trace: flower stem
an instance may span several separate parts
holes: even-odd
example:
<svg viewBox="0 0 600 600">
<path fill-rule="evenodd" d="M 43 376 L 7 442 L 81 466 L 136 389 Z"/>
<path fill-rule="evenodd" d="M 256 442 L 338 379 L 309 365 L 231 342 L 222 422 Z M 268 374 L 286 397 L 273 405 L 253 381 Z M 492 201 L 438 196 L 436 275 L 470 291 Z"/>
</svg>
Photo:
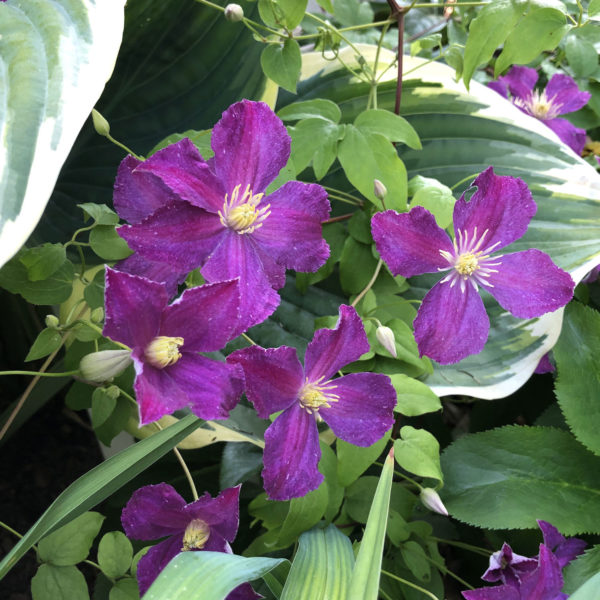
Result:
<svg viewBox="0 0 600 600">
<path fill-rule="evenodd" d="M 15 375 L 31 375 L 41 377 L 54 377 L 58 378 L 62 377 L 66 377 L 74 375 L 79 374 L 80 370 L 76 370 L 65 372 L 60 373 L 50 372 L 50 373 L 34 371 L 29 371 L 14 370 L 10 371 L 0 371 L 0 376 Z"/>
<path fill-rule="evenodd" d="M 15 530 L 6 524 L 4 522 L 0 521 L 0 527 L 1 527 L 8 531 L 20 539 L 23 538 L 23 535 L 19 533 Z"/>
<path fill-rule="evenodd" d="M 443 573 L 453 578 L 467 588 L 473 590 L 474 588 L 467 582 L 461 578 L 442 564 L 439 563 L 430 557 L 425 554 L 425 558 L 430 562 L 438 569 Z"/>
<path fill-rule="evenodd" d="M 450 189 L 453 190 L 463 183 L 464 183 L 478 176 L 479 174 L 480 173 L 476 173 L 468 176 L 460 180 L 452 186 L 451 185 Z"/>
<path fill-rule="evenodd" d="M 432 536 L 428 539 L 430 539 L 439 543 L 450 545 L 477 553 L 484 556 L 489 557 L 492 553 L 492 552 L 483 548 L 465 543 L 459 541 L 449 540 Z"/>
<path fill-rule="evenodd" d="M 409 581 L 399 577 L 392 573 L 386 571 L 382 569 L 381 573 L 406 585 L 421 592 L 425 595 L 434 600 L 439 600 L 434 594 L 423 588 Z"/>
<path fill-rule="evenodd" d="M 373 275 L 371 279 L 366 286 L 354 300 L 350 306 L 355 307 L 362 299 L 365 295 L 371 288 L 374 284 L 378 276 L 382 266 L 383 262 L 381 257 L 378 262 Z"/>
<path fill-rule="evenodd" d="M 241 336 L 252 345 L 257 345 L 246 333 L 242 333 Z"/>
</svg>

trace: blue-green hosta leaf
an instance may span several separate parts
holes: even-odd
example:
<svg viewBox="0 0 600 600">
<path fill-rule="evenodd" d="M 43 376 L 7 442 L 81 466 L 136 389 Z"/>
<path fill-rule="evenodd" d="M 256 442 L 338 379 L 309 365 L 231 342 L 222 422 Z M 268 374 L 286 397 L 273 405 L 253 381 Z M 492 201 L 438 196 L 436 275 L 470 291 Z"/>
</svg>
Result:
<svg viewBox="0 0 600 600">
<path fill-rule="evenodd" d="M 492 164 L 497 174 L 522 177 L 529 186 L 539 208 L 526 235 L 509 247 L 511 252 L 537 248 L 549 254 L 560 267 L 570 272 L 576 283 L 600 261 L 600 175 L 562 143 L 547 126 L 522 112 L 495 92 L 474 81 L 469 92 L 454 80 L 454 71 L 445 65 L 427 62 L 422 59 L 405 57 L 405 79 L 402 100 L 401 114 L 416 130 L 424 147 L 420 152 L 400 145 L 398 149 L 410 179 L 416 175 L 434 178 L 449 188 L 464 180 L 454 192 L 459 194 L 476 175 Z M 485 299 L 492 327 L 486 347 L 479 355 L 469 357 L 456 365 L 437 366 L 426 382 L 438 395 L 461 394 L 487 399 L 504 397 L 519 388 L 531 375 L 540 359 L 555 343 L 560 333 L 563 310 L 530 320 L 515 319 L 487 295 Z M 335 63 L 326 63 L 318 53 L 303 55 L 303 68 L 297 96 L 282 94 L 281 104 L 310 99 L 317 95 L 338 103 L 342 111 L 342 122 L 351 123 L 367 106 L 369 86 L 350 77 Z M 378 93 L 378 109 L 393 110 L 396 86 L 392 68 L 383 78 Z M 421 276 L 411 280 L 413 297 L 421 299 L 437 280 L 437 276 Z M 391 52 L 381 51 L 378 69 L 384 70 L 394 59 Z M 375 47 L 358 45 L 369 64 L 373 62 Z M 344 184 L 340 171 L 334 171 L 323 181 L 334 180 L 337 187 Z M 346 61 L 354 62 L 353 52 L 346 51 L 341 57 Z"/>
<path fill-rule="evenodd" d="M 30 0 L 23 2 L 9 0 L 0 6 L 0 267 L 12 256 L 26 240 L 39 220 L 49 198 L 60 170 L 81 128 L 91 111 L 112 71 L 122 37 L 125 0 Z"/>
</svg>

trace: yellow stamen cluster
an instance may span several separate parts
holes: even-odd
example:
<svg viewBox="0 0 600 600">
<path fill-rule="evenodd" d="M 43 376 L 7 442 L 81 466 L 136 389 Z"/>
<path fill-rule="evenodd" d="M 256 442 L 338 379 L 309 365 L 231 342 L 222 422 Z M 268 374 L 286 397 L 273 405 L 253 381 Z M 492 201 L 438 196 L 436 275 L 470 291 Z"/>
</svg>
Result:
<svg viewBox="0 0 600 600">
<path fill-rule="evenodd" d="M 460 255 L 457 259 L 455 266 L 457 272 L 462 275 L 469 276 L 473 274 L 476 270 L 480 268 L 478 258 L 474 253 L 468 252 Z"/>
<path fill-rule="evenodd" d="M 257 207 L 265 194 L 253 194 L 248 184 L 243 194 L 240 198 L 240 193 L 241 185 L 237 185 L 232 192 L 230 200 L 226 194 L 222 211 L 219 211 L 220 222 L 223 226 L 231 228 L 239 234 L 246 234 L 251 233 L 263 225 L 263 221 L 270 215 L 270 204 L 258 209 Z"/>
<path fill-rule="evenodd" d="M 203 548 L 207 542 L 210 536 L 210 528 L 207 523 L 200 519 L 195 519 L 190 522 L 186 528 L 183 539 L 183 545 L 181 551 L 183 552 L 193 550 L 199 550 Z"/>
<path fill-rule="evenodd" d="M 151 341 L 146 348 L 144 354 L 149 363 L 158 369 L 162 369 L 168 366 L 175 364 L 182 356 L 178 348 L 183 345 L 184 341 L 183 337 L 178 337 L 158 336 Z"/>
<path fill-rule="evenodd" d="M 299 394 L 299 399 L 302 406 L 306 409 L 309 414 L 318 411 L 320 407 L 330 408 L 330 402 L 338 402 L 339 396 L 330 392 L 337 387 L 329 382 L 321 385 L 322 377 L 315 382 L 306 382 Z"/>
<path fill-rule="evenodd" d="M 535 89 L 527 99 L 515 98 L 514 101 L 515 105 L 522 107 L 533 116 L 541 120 L 552 119 L 556 117 L 559 113 L 560 106 L 552 102 L 552 99 L 548 99 L 545 90 L 541 92 Z"/>
</svg>

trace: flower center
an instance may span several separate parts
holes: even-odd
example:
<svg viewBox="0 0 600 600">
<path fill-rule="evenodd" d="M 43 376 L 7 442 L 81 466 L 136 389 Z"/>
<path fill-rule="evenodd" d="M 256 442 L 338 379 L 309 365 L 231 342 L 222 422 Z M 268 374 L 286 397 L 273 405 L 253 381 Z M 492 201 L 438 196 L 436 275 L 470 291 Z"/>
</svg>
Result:
<svg viewBox="0 0 600 600">
<path fill-rule="evenodd" d="M 202 550 L 210 536 L 210 528 L 207 523 L 200 519 L 195 519 L 190 522 L 186 528 L 183 539 L 183 545 L 181 551 L 183 552 L 193 550 Z"/>
<path fill-rule="evenodd" d="M 531 115 L 541 120 L 547 120 L 552 119 L 559 115 L 559 111 L 562 105 L 554 104 L 553 99 L 548 99 L 545 91 L 534 90 L 526 99 L 516 98 L 514 100 L 514 104 L 522 108 Z"/>
<path fill-rule="evenodd" d="M 479 267 L 479 262 L 477 256 L 471 252 L 467 252 L 458 256 L 455 266 L 456 271 L 462 275 L 471 276 Z"/>
<path fill-rule="evenodd" d="M 258 207 L 264 195 L 263 193 L 253 194 L 248 184 L 244 192 L 240 197 L 241 183 L 234 188 L 230 200 L 226 193 L 222 211 L 218 212 L 222 226 L 235 230 L 239 234 L 246 234 L 251 233 L 262 226 L 263 222 L 270 215 L 270 204 L 258 209 Z"/>
<path fill-rule="evenodd" d="M 182 337 L 157 336 L 149 343 L 144 352 L 145 357 L 151 365 L 159 369 L 175 364 L 182 356 L 178 348 L 183 345 L 184 341 Z"/>
<path fill-rule="evenodd" d="M 299 395 L 299 400 L 302 406 L 311 414 L 318 411 L 321 406 L 330 408 L 330 403 L 336 402 L 340 399 L 338 395 L 331 393 L 337 386 L 330 382 L 320 383 L 324 377 L 314 382 L 306 382 L 302 388 Z"/>
</svg>

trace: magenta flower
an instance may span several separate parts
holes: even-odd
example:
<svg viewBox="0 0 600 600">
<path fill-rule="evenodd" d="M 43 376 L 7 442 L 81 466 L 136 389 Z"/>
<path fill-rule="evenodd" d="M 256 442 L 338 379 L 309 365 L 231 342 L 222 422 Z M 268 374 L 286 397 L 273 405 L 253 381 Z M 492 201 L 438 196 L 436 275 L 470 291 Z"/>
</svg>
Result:
<svg viewBox="0 0 600 600">
<path fill-rule="evenodd" d="M 585 145 L 585 130 L 576 127 L 567 120 L 557 117 L 580 109 L 587 103 L 591 96 L 590 92 L 580 91 L 575 81 L 569 76 L 562 74 L 554 74 L 543 91 L 533 89 L 538 79 L 538 72 L 534 69 L 521 66 L 513 66 L 505 76 L 499 77 L 497 81 L 490 82 L 488 86 L 506 98 L 510 92 L 512 102 L 525 113 L 538 119 L 555 132 L 560 139 L 580 156 Z"/>
<path fill-rule="evenodd" d="M 131 272 L 144 275 L 163 270 L 161 265 L 170 265 L 174 279 L 198 266 L 208 282 L 240 278 L 240 313 L 243 319 L 243 330 L 266 319 L 280 303 L 276 290 L 284 285 L 286 268 L 302 271 L 316 271 L 329 257 L 329 249 L 322 237 L 321 223 L 328 218 L 330 207 L 326 192 L 320 185 L 290 181 L 266 197 L 266 189 L 286 163 L 290 154 L 290 139 L 283 124 L 265 103 L 243 100 L 228 108 L 213 129 L 211 144 L 216 156 L 206 162 L 192 143 L 185 139 L 158 152 L 142 164 L 129 156 L 122 164 L 115 189 L 115 207 L 120 216 L 132 224 L 120 228 L 119 233 L 133 250 L 152 263 L 147 272 L 140 272 L 141 265 L 134 265 Z"/>
<path fill-rule="evenodd" d="M 317 468 L 321 453 L 318 436 L 317 421 L 324 420 L 339 438 L 358 446 L 371 446 L 394 424 L 393 409 L 396 404 L 396 394 L 387 375 L 368 373 L 349 374 L 332 380 L 342 367 L 356 360 L 369 349 L 369 344 L 360 318 L 353 307 L 341 305 L 339 320 L 335 329 L 322 329 L 316 332 L 306 351 L 304 369 L 298 359 L 295 348 L 285 347 L 265 349 L 254 346 L 234 352 L 227 358 L 228 362 L 242 366 L 246 377 L 246 394 L 263 419 L 278 411 L 283 411 L 265 432 L 264 466 L 263 475 L 265 489 L 270 499 L 285 500 L 302 496 L 319 486 L 324 478 Z"/>
<path fill-rule="evenodd" d="M 154 546 L 140 559 L 137 568 L 137 577 L 141 596 L 145 593 L 158 575 L 177 554 L 183 551 L 208 551 L 232 553 L 229 543 L 235 538 L 239 523 L 239 499 L 240 485 L 224 490 L 214 499 L 207 492 L 197 500 L 189 504 L 168 484 L 163 483 L 155 485 L 148 485 L 136 490 L 122 512 L 121 519 L 123 528 L 128 537 L 141 540 L 151 540 L 168 537 Z M 227 600 L 253 600 L 261 597 L 254 592 L 249 584 L 243 584 L 235 589 L 227 596 Z"/>
<path fill-rule="evenodd" d="M 199 417 L 206 420 L 227 418 L 229 412 L 237 403 L 244 387 L 242 369 L 201 356 L 198 352 L 219 351 L 230 340 L 239 318 L 239 285 L 237 280 L 205 285 L 187 290 L 182 296 L 170 305 L 164 285 L 139 277 L 109 269 L 106 274 L 106 318 L 103 335 L 131 347 L 136 374 L 134 388 L 140 409 L 140 425 L 146 424 L 187 406 Z"/>
<path fill-rule="evenodd" d="M 561 568 L 567 565 L 577 556 L 582 553 L 587 545 L 586 542 L 578 538 L 566 538 L 559 532 L 557 528 L 545 521 L 541 520 L 537 520 L 538 525 L 542 531 L 544 543 L 553 553 L 556 557 Z"/>
<path fill-rule="evenodd" d="M 464 195 L 456 202 L 453 216 L 455 236 L 454 242 L 437 224 L 432 214 L 422 207 L 415 207 L 408 213 L 399 214 L 391 210 L 376 214 L 372 220 L 372 233 L 379 253 L 394 275 L 410 277 L 421 273 L 450 272 L 426 294 L 414 322 L 415 336 L 421 356 L 426 355 L 442 364 L 455 363 L 467 356 L 481 351 L 488 337 L 489 321 L 477 287 L 482 286 L 508 311 L 519 318 L 529 319 L 557 309 L 565 305 L 573 295 L 574 283 L 569 274 L 557 267 L 548 255 L 536 249 L 501 255 L 492 254 L 523 236 L 537 208 L 525 183 L 520 179 L 507 176 L 496 176 L 490 166 L 474 180 L 477 190 L 468 203 Z"/>
</svg>

